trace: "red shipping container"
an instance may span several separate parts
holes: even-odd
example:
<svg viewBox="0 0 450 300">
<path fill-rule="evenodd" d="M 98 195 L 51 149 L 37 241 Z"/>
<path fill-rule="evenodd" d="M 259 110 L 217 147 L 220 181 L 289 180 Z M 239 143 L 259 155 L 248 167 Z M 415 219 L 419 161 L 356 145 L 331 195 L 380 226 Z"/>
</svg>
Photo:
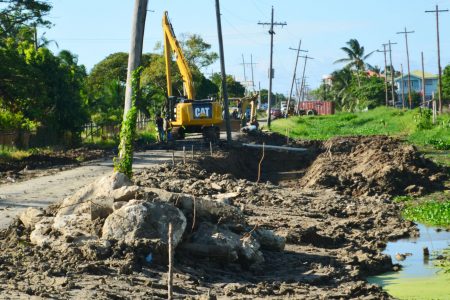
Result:
<svg viewBox="0 0 450 300">
<path fill-rule="evenodd" d="M 312 111 L 316 114 L 321 115 L 331 115 L 335 113 L 335 103 L 330 101 L 304 101 L 299 103 L 299 110 L 304 110 L 306 114 L 307 113 Z"/>
</svg>

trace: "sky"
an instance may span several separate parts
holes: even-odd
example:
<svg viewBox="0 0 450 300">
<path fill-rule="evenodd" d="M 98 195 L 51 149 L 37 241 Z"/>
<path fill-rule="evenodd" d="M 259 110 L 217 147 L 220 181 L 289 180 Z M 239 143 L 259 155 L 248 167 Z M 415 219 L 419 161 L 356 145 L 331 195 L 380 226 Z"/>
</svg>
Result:
<svg viewBox="0 0 450 300">
<path fill-rule="evenodd" d="M 247 81 L 251 80 L 250 58 L 254 59 L 253 71 L 255 84 L 267 89 L 270 47 L 269 26 L 259 26 L 257 22 L 270 22 L 272 5 L 275 10 L 275 21 L 288 23 L 285 27 L 275 26 L 273 64 L 275 71 L 272 91 L 288 95 L 293 75 L 296 53 L 288 48 L 296 48 L 302 39 L 302 49 L 308 50 L 308 56 L 314 57 L 306 64 L 306 82 L 312 88 L 318 87 L 324 76 L 343 66 L 333 62 L 346 56 L 341 49 L 349 39 L 356 38 L 368 53 L 382 48 L 382 44 L 390 41 L 398 43 L 392 47 L 393 67 L 399 70 L 402 63 L 405 73 L 407 68 L 405 37 L 396 33 L 405 29 L 415 32 L 409 36 L 409 47 L 411 71 L 421 69 L 420 54 L 424 51 L 426 72 L 437 74 L 437 51 L 435 14 L 425 13 L 425 10 L 434 10 L 436 5 L 441 9 L 450 9 L 450 1 L 446 0 L 279 0 L 221 0 L 221 6 L 226 72 L 240 81 L 244 81 L 243 55 L 245 60 Z M 50 48 L 55 52 L 65 49 L 78 55 L 79 63 L 85 65 L 89 71 L 97 63 L 110 54 L 117 52 L 128 52 L 130 47 L 131 22 L 134 4 L 133 0 L 52 0 L 53 8 L 48 19 L 55 25 L 50 29 L 41 28 L 40 33 L 45 33 L 46 38 L 57 41 L 58 47 L 53 43 Z M 149 0 L 144 43 L 144 52 L 154 52 L 155 44 L 163 38 L 161 23 L 163 12 L 167 10 L 178 38 L 185 34 L 199 34 L 218 53 L 218 44 L 215 9 L 215 0 Z M 443 68 L 450 63 L 450 13 L 440 13 L 441 49 L 441 63 Z M 384 54 L 375 52 L 368 59 L 369 64 L 384 67 Z M 218 62 L 202 70 L 206 75 L 221 70 Z M 301 77 L 304 59 L 300 59 L 297 71 L 297 78 Z"/>
</svg>

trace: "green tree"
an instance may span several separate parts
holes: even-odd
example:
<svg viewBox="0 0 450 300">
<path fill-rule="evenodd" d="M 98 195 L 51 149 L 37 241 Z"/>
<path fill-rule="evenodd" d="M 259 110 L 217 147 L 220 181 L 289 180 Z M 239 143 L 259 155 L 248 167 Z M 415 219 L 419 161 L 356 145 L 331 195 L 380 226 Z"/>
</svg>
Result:
<svg viewBox="0 0 450 300">
<path fill-rule="evenodd" d="M 188 62 L 191 66 L 195 66 L 200 69 L 208 66 L 214 63 L 218 58 L 218 54 L 209 50 L 211 49 L 211 45 L 205 42 L 201 36 L 196 34 L 188 35 L 186 40 L 181 42 L 183 48 L 183 52 Z"/>
<path fill-rule="evenodd" d="M 45 20 L 45 16 L 49 13 L 52 7 L 47 1 L 29 0 L 0 0 L 0 43 L 4 42 L 6 38 L 10 37 L 15 39 L 20 36 L 20 32 L 24 27 L 35 28 L 38 26 L 44 26 L 48 27 L 52 24 L 47 20 Z"/>
<path fill-rule="evenodd" d="M 228 96 L 231 98 L 237 98 L 244 97 L 245 92 L 245 88 L 240 82 L 236 81 L 235 80 L 232 75 L 227 75 L 226 79 L 227 83 L 227 88 Z M 220 99 L 222 92 L 222 80 L 221 73 L 214 73 L 211 77 L 211 81 L 214 83 L 217 88 L 218 95 L 217 95 Z"/>
<path fill-rule="evenodd" d="M 447 65 L 444 69 L 442 75 L 442 88 L 444 103 L 449 103 L 450 101 L 450 65 Z"/>
<path fill-rule="evenodd" d="M 358 40 L 354 39 L 351 39 L 346 43 L 348 47 L 342 47 L 341 49 L 346 53 L 347 57 L 335 61 L 335 63 L 346 63 L 345 68 L 351 69 L 355 70 L 357 74 L 358 84 L 360 84 L 359 79 L 360 81 L 360 73 L 366 70 L 366 67 L 370 66 L 364 61 L 374 53 L 373 51 L 365 55 L 365 47 L 361 46 Z"/>
</svg>

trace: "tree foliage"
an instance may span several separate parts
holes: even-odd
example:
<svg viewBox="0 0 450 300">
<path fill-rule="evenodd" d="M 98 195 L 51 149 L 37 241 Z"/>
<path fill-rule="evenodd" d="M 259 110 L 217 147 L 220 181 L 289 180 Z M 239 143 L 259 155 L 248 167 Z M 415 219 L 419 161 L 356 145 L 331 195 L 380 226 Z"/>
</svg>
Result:
<svg viewBox="0 0 450 300">
<path fill-rule="evenodd" d="M 50 11 L 52 7 L 48 1 L 30 0 L 0 0 L 0 42 L 4 42 L 7 37 L 18 38 L 23 28 L 35 28 L 38 26 L 49 26 L 52 24 L 44 18 Z"/>
<path fill-rule="evenodd" d="M 448 104 L 450 101 L 450 65 L 447 65 L 444 69 L 442 75 L 442 86 L 443 98 Z"/>
</svg>

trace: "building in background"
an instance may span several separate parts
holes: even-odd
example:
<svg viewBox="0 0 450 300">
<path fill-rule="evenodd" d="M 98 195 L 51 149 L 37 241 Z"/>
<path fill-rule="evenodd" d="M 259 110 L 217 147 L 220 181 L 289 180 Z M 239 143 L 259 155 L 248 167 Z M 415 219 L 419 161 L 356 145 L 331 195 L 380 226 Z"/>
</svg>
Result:
<svg viewBox="0 0 450 300">
<path fill-rule="evenodd" d="M 425 96 L 426 100 L 431 100 L 433 93 L 437 94 L 438 82 L 438 76 L 433 74 L 425 73 Z M 402 91 L 404 95 L 404 99 L 408 99 L 408 74 L 403 74 L 405 75 L 395 78 L 395 83 L 397 90 L 396 90 L 400 99 Z M 412 71 L 411 74 L 411 90 L 421 95 L 422 95 L 422 71 Z M 401 88 L 403 84 L 403 89 Z"/>
</svg>

